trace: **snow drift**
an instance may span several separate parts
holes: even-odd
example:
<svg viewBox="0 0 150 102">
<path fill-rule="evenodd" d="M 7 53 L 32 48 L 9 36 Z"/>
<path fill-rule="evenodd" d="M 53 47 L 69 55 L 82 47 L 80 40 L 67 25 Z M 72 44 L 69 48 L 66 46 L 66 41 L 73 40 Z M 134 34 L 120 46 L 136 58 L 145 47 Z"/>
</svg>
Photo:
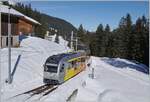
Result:
<svg viewBox="0 0 150 102">
<path fill-rule="evenodd" d="M 63 46 L 59 44 L 45 40 L 40 38 L 32 37 L 28 37 L 28 38 L 23 40 L 21 43 L 20 48 L 12 48 L 12 60 L 11 58 L 12 64 L 12 69 L 13 83 L 10 85 L 6 84 L 5 81 L 7 79 L 8 75 L 8 57 L 7 48 L 1 49 L 1 64 L 2 72 L 1 76 L 2 82 L 2 97 L 6 98 L 4 97 L 12 96 L 23 91 L 31 89 L 36 86 L 40 84 L 43 84 L 43 65 L 45 61 L 49 56 L 60 53 L 67 52 L 69 48 L 66 49 L 66 46 Z"/>
</svg>

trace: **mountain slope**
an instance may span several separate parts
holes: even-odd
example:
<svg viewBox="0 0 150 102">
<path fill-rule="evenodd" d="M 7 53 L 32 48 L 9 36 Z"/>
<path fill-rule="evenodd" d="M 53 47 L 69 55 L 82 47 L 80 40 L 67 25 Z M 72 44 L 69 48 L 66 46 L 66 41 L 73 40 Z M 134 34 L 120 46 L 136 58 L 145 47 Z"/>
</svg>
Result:
<svg viewBox="0 0 150 102">
<path fill-rule="evenodd" d="M 51 27 L 57 29 L 58 31 L 58 33 L 56 33 L 64 37 L 66 36 L 68 38 L 69 37 L 70 39 L 71 31 L 77 32 L 76 31 L 77 29 L 70 23 L 68 21 L 55 17 L 50 16 L 45 14 L 42 14 L 42 19 L 41 17 L 42 21 L 43 21 L 48 23 L 49 29 Z"/>
</svg>

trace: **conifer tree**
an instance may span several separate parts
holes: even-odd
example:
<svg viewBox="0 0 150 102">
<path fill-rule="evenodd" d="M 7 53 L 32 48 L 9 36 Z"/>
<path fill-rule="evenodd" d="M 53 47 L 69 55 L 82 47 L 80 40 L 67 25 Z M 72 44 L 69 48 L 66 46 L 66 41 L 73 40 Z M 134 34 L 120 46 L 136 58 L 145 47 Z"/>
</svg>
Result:
<svg viewBox="0 0 150 102">
<path fill-rule="evenodd" d="M 105 36 L 104 38 L 104 32 L 103 25 L 101 24 L 97 27 L 96 34 L 96 40 L 97 46 L 94 46 L 97 48 L 96 53 L 97 56 L 104 56 L 105 52 L 105 47 L 104 40 Z"/>
<path fill-rule="evenodd" d="M 84 39 L 85 33 L 84 29 L 82 25 L 83 24 L 81 24 L 78 29 L 77 34 L 77 38 L 78 36 L 82 43 L 83 42 L 84 42 L 85 37 Z"/>
<path fill-rule="evenodd" d="M 110 57 L 111 57 L 112 46 L 112 42 L 111 38 L 112 40 L 111 36 L 112 37 L 110 32 L 110 28 L 108 24 L 107 24 L 105 28 L 105 41 L 104 39 L 105 43 L 105 56 Z"/>
<path fill-rule="evenodd" d="M 132 46 L 134 45 L 133 40 L 134 40 L 132 32 L 132 23 L 130 14 L 128 13 L 126 17 L 126 30 L 125 28 L 126 39 L 127 43 L 126 41 L 127 53 L 126 51 L 127 55 L 127 58 L 132 59 L 132 53 L 131 55 L 132 51 Z"/>
</svg>

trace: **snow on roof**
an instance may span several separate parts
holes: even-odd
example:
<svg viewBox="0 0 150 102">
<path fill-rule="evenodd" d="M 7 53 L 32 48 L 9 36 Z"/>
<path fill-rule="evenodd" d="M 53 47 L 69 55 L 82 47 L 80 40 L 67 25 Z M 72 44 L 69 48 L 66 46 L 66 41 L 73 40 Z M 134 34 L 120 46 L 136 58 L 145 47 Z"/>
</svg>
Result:
<svg viewBox="0 0 150 102">
<path fill-rule="evenodd" d="M 33 22 L 33 23 L 41 25 L 39 22 L 27 16 L 12 8 L 10 10 L 10 14 L 18 16 L 23 17 L 31 22 Z M 5 13 L 8 14 L 9 12 L 9 7 L 4 5 L 0 5 L 0 11 L 1 13 Z"/>
</svg>

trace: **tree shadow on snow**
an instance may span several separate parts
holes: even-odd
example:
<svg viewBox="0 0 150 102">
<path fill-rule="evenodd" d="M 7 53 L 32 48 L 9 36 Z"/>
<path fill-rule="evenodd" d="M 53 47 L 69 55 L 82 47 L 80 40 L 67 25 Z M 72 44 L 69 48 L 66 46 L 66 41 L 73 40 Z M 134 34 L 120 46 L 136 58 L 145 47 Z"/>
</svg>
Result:
<svg viewBox="0 0 150 102">
<path fill-rule="evenodd" d="M 126 67 L 133 69 L 135 69 L 139 71 L 144 73 L 149 74 L 149 68 L 145 65 L 138 63 L 136 64 L 128 63 L 124 61 L 118 60 L 114 58 L 110 58 L 108 59 L 102 59 L 103 61 L 117 68 L 128 68 Z"/>
</svg>

